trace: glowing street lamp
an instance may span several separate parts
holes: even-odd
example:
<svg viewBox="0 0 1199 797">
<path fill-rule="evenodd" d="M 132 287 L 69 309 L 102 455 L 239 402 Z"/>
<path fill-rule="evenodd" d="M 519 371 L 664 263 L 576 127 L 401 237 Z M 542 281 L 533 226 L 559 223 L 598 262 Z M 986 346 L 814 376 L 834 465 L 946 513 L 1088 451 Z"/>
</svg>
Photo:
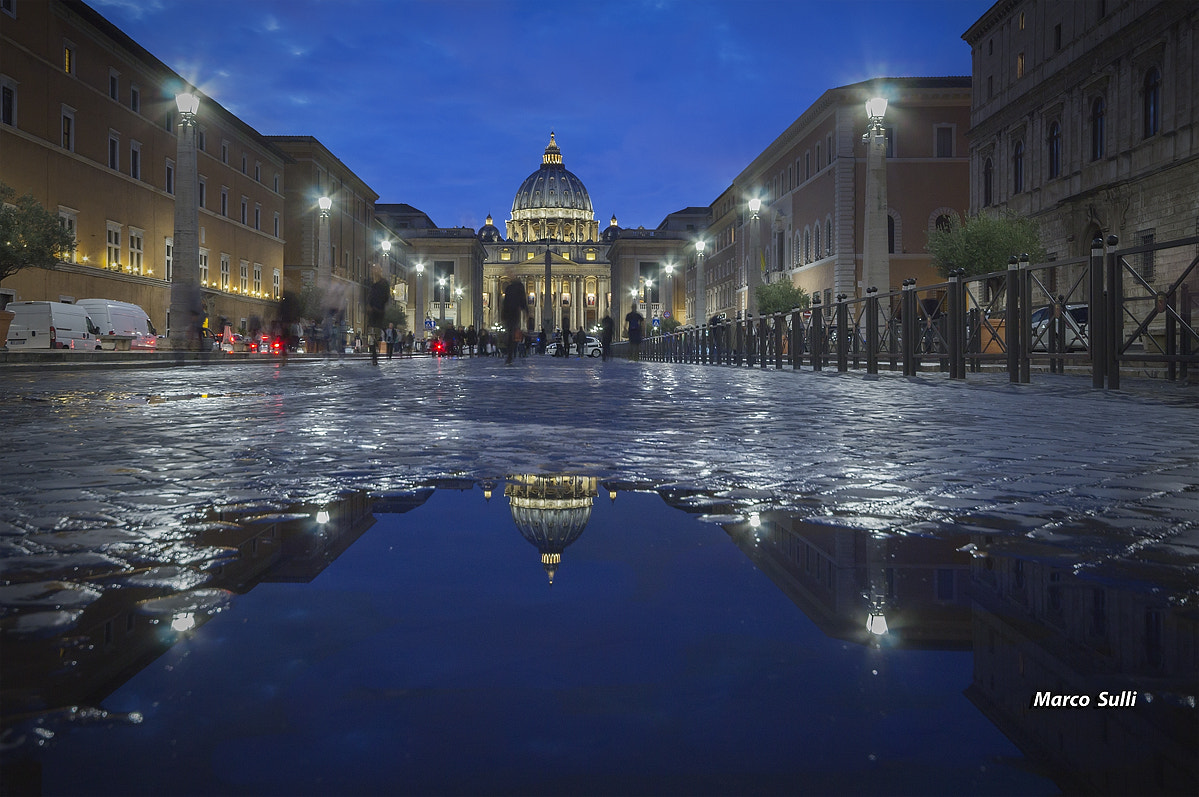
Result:
<svg viewBox="0 0 1199 797">
<path fill-rule="evenodd" d="M 888 201 L 886 161 L 887 150 L 886 135 L 883 120 L 888 104 L 886 98 L 874 97 L 865 101 L 868 120 L 867 132 L 862 136 L 867 148 L 867 164 L 865 180 L 864 234 L 863 249 L 863 286 L 867 289 L 874 287 L 886 292 L 890 285 L 890 272 L 887 233 Z"/>
<path fill-rule="evenodd" d="M 695 242 L 695 249 L 697 257 L 697 264 L 695 286 L 695 298 L 694 302 L 695 316 L 693 323 L 697 326 L 701 325 L 706 317 L 705 297 L 706 289 L 703 259 L 706 243 L 702 238 Z"/>
</svg>

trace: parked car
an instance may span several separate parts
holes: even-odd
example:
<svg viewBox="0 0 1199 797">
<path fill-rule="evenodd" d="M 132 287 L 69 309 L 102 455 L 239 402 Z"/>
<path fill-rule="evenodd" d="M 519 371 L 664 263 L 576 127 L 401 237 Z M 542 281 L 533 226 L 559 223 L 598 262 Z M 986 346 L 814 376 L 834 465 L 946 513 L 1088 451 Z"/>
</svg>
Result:
<svg viewBox="0 0 1199 797">
<path fill-rule="evenodd" d="M 7 346 L 14 350 L 35 349 L 68 349 L 95 350 L 101 347 L 97 336 L 100 331 L 88 314 L 86 309 L 78 304 L 44 301 L 9 302 L 5 309 L 15 314 L 7 336 Z"/>
<path fill-rule="evenodd" d="M 584 348 L 584 352 L 587 357 L 598 357 L 602 356 L 602 344 L 598 338 L 587 336 Z M 556 341 L 548 344 L 545 350 L 545 354 L 552 356 L 559 356 L 562 343 Z M 567 351 L 567 356 L 574 356 L 577 352 L 577 348 L 575 343 L 571 342 Z"/>
<path fill-rule="evenodd" d="M 99 329 L 102 336 L 129 336 L 129 348 L 135 350 L 155 350 L 157 345 L 157 333 L 145 310 L 138 305 L 121 301 L 99 298 L 78 300 L 77 304 L 85 308 L 88 314 Z M 118 347 L 114 340 L 102 341 L 102 347 L 110 350 Z"/>
<path fill-rule="evenodd" d="M 1085 304 L 1065 305 L 1064 320 L 1064 342 L 1062 347 L 1063 351 L 1081 351 L 1089 348 L 1089 338 L 1087 334 L 1089 319 L 1089 307 Z M 1050 322 L 1053 318 L 1054 306 L 1045 306 L 1034 311 L 1030 318 L 1031 328 L 1030 350 L 1035 351 L 1048 351 L 1050 336 Z"/>
</svg>

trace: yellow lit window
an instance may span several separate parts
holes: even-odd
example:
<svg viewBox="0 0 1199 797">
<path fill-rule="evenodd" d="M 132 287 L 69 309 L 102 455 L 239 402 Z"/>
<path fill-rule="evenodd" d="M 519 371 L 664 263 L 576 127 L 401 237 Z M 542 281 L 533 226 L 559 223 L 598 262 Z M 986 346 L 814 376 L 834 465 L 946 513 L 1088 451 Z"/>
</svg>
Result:
<svg viewBox="0 0 1199 797">
<path fill-rule="evenodd" d="M 1018 53 L 1017 58 L 1017 78 L 1020 78 L 1024 77 L 1025 71 L 1025 58 L 1024 53 Z"/>
<path fill-rule="evenodd" d="M 586 253 L 586 261 L 596 261 L 596 252 L 593 250 L 588 250 Z"/>
<path fill-rule="evenodd" d="M 501 250 L 500 257 L 500 261 L 510 261 L 512 258 L 512 254 L 510 250 L 505 249 Z"/>
</svg>

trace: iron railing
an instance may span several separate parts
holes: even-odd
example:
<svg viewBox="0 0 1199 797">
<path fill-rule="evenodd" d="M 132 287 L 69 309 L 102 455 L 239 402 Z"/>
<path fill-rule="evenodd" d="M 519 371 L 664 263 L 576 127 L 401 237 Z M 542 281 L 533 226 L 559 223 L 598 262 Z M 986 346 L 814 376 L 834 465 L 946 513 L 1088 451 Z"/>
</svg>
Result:
<svg viewBox="0 0 1199 797">
<path fill-rule="evenodd" d="M 1094 387 L 1119 388 L 1121 369 L 1135 368 L 1171 380 L 1186 380 L 1199 364 L 1199 333 L 1194 319 L 1199 303 L 1199 237 L 1119 250 L 1114 236 L 1093 242 L 1090 256 L 1035 265 L 1013 256 L 1004 270 L 969 277 L 957 271 L 944 282 L 924 287 L 906 279 L 899 291 L 880 293 L 870 288 L 863 298 L 840 297 L 832 305 L 822 305 L 816 295 L 810 308 L 698 326 L 646 338 L 638 356 L 653 361 L 759 368 L 863 370 L 874 375 L 881 367 L 911 375 L 934 369 L 963 380 L 969 372 L 1005 370 L 1012 382 L 1029 382 L 1034 369 L 1062 374 L 1066 368 L 1091 370 Z M 632 356 L 628 342 L 619 342 L 612 347 L 616 356 Z"/>
</svg>

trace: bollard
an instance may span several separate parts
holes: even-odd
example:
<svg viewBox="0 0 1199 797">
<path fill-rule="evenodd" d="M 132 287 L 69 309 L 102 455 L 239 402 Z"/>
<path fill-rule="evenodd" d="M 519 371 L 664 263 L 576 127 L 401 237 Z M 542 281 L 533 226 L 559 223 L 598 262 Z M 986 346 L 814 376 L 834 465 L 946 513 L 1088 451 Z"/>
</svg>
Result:
<svg viewBox="0 0 1199 797">
<path fill-rule="evenodd" d="M 1107 242 L 1109 249 L 1107 271 L 1107 299 L 1105 325 L 1107 340 L 1105 346 L 1107 382 L 1109 389 L 1119 389 L 1120 383 L 1119 357 L 1122 349 L 1123 305 L 1122 274 L 1119 263 L 1120 259 L 1115 250 L 1118 240 L 1116 235 L 1108 235 Z"/>
<path fill-rule="evenodd" d="M 758 363 L 761 369 L 765 370 L 768 366 L 769 353 L 767 348 L 768 334 L 767 320 L 765 316 L 760 316 L 758 322 L 758 334 L 756 334 Z"/>
<path fill-rule="evenodd" d="M 847 295 L 842 293 L 837 295 L 836 321 L 837 327 L 837 349 L 838 371 L 844 374 L 848 369 L 848 307 L 846 303 Z"/>
<path fill-rule="evenodd" d="M 872 286 L 867 289 L 866 315 L 867 335 L 866 347 L 867 365 L 867 374 L 878 375 L 878 366 L 880 342 L 879 335 L 879 302 L 877 294 L 877 287 Z"/>
<path fill-rule="evenodd" d="M 904 376 L 915 376 L 916 372 L 915 359 L 915 341 L 918 331 L 918 325 L 917 312 L 915 308 L 915 279 L 909 278 L 902 281 L 901 308 L 901 341 L 903 372 Z"/>
<path fill-rule="evenodd" d="M 1047 348 L 1050 353 L 1050 372 L 1059 374 L 1064 373 L 1064 358 L 1060 356 L 1055 357 L 1054 354 L 1062 354 L 1065 350 L 1065 323 L 1064 318 L 1066 311 L 1064 294 L 1059 294 L 1053 305 L 1049 324 Z"/>
<path fill-rule="evenodd" d="M 1106 380 L 1105 328 L 1104 319 L 1105 311 L 1103 283 L 1103 239 L 1097 236 L 1091 243 L 1089 310 L 1089 332 L 1093 377 L 1093 388 L 1103 388 Z"/>
<path fill-rule="evenodd" d="M 960 291 L 961 287 L 960 272 L 952 268 L 949 273 L 949 285 L 947 301 L 949 365 L 949 378 L 954 379 L 961 379 L 965 377 L 962 355 L 963 349 L 961 336 L 964 325 L 961 315 L 961 309 L 963 301 Z"/>
<path fill-rule="evenodd" d="M 799 370 L 802 360 L 802 312 L 800 308 L 794 308 L 791 312 L 791 320 L 789 346 L 789 358 L 791 366 L 793 370 Z"/>
</svg>

